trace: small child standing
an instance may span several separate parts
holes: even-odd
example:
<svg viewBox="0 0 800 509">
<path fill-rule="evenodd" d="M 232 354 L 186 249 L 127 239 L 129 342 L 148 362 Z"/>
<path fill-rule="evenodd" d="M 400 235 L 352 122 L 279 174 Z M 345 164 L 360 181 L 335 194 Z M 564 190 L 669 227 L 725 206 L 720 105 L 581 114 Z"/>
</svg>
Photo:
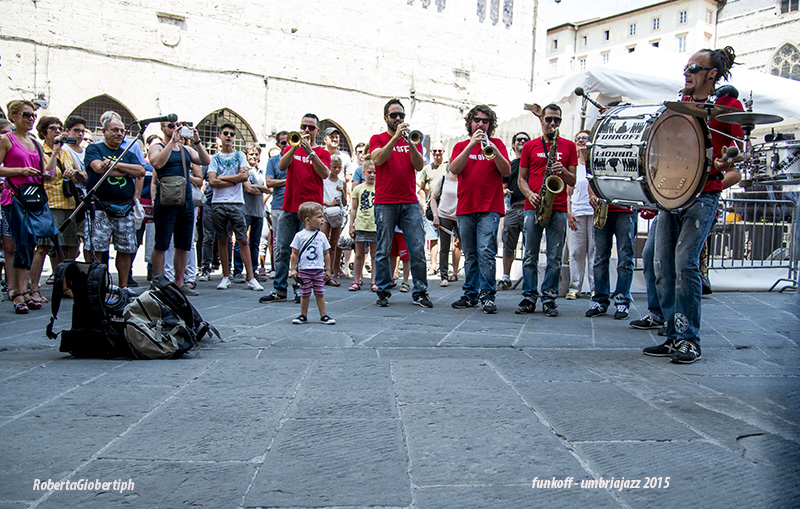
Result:
<svg viewBox="0 0 800 509">
<path fill-rule="evenodd" d="M 301 314 L 296 318 L 292 320 L 292 324 L 304 324 L 308 322 L 307 315 L 312 288 L 315 296 L 320 316 L 320 322 L 327 325 L 336 324 L 335 320 L 326 314 L 326 305 L 324 297 L 324 282 L 330 278 L 330 244 L 326 236 L 318 231 L 325 220 L 323 206 L 314 202 L 304 202 L 298 208 L 298 218 L 305 223 L 305 228 L 295 235 L 291 244 L 290 276 L 301 284 L 300 297 Z"/>
<path fill-rule="evenodd" d="M 375 164 L 368 154 L 364 159 L 364 165 L 361 170 L 366 180 L 363 184 L 359 184 L 353 189 L 352 204 L 350 211 L 350 236 L 355 242 L 356 259 L 353 265 L 353 283 L 348 290 L 352 292 L 360 290 L 364 271 L 364 262 L 366 258 L 366 245 L 369 244 L 369 251 L 372 261 L 370 268 L 373 292 L 379 288 L 375 285 L 375 252 L 378 242 L 378 228 L 375 224 Z"/>
</svg>

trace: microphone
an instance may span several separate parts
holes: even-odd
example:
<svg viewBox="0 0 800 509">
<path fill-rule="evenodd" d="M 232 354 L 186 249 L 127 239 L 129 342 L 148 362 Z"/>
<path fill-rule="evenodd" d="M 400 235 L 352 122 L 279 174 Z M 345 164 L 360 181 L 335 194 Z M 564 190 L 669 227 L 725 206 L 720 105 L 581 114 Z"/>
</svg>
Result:
<svg viewBox="0 0 800 509">
<path fill-rule="evenodd" d="M 588 95 L 587 95 L 582 87 L 576 87 L 574 91 L 575 94 L 579 96 L 585 97 L 588 101 L 600 110 L 605 109 L 605 107 L 601 105 L 601 104 L 594 100 Z"/>
<path fill-rule="evenodd" d="M 736 158 L 739 154 L 740 152 L 737 146 L 731 146 L 729 147 L 728 147 L 725 153 L 722 158 L 723 161 L 727 161 Z"/>
<path fill-rule="evenodd" d="M 136 122 L 140 125 L 145 125 L 150 123 L 159 122 L 177 122 L 178 118 L 177 114 L 171 113 L 163 116 L 155 117 L 139 120 Z"/>
</svg>

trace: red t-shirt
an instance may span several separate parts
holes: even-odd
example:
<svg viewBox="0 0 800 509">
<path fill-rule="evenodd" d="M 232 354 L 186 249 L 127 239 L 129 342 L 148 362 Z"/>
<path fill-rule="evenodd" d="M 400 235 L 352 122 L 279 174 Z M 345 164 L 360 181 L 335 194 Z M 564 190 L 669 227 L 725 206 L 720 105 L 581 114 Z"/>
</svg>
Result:
<svg viewBox="0 0 800 509">
<path fill-rule="evenodd" d="M 458 196 L 456 215 L 487 212 L 496 212 L 504 216 L 505 210 L 502 177 L 497 168 L 494 160 L 488 160 L 483 157 L 480 143 L 476 144 L 471 150 L 468 160 L 458 178 L 457 198 Z M 465 140 L 456 144 L 453 149 L 450 161 L 452 161 L 461 154 L 471 140 Z M 507 150 L 502 140 L 495 138 L 489 138 L 500 154 L 508 160 Z"/>
<path fill-rule="evenodd" d="M 544 148 L 541 137 L 532 139 L 525 144 L 522 150 L 520 164 L 520 168 L 526 167 L 529 169 L 528 184 L 532 191 L 538 194 L 541 188 L 547 163 L 547 159 L 552 143 L 548 143 Z M 557 158 L 564 167 L 577 166 L 578 162 L 576 144 L 567 138 L 560 137 L 558 143 Z M 567 211 L 567 194 L 565 185 L 564 190 L 555 197 L 553 211 Z M 525 210 L 535 209 L 527 199 L 525 203 Z"/>
<path fill-rule="evenodd" d="M 300 205 L 307 201 L 323 203 L 323 180 L 317 173 L 303 148 L 298 147 L 287 170 L 283 207 L 284 211 L 296 213 Z M 316 155 L 326 167 L 330 168 L 330 153 L 324 148 L 318 146 L 313 149 Z M 287 146 L 283 154 L 292 149 L 291 145 Z"/>
<path fill-rule="evenodd" d="M 376 175 L 374 204 L 417 203 L 418 199 L 416 192 L 416 171 L 411 162 L 410 145 L 401 137 L 395 145 L 393 152 L 385 163 L 381 165 L 376 165 Z M 387 145 L 392 137 L 387 131 L 370 137 L 369 146 L 370 153 Z M 421 144 L 416 146 L 416 150 L 421 151 Z"/>
<path fill-rule="evenodd" d="M 711 130 L 711 136 L 714 159 L 722 157 L 724 149 L 734 144 L 734 141 L 728 136 Z M 744 138 L 744 133 L 740 125 L 723 122 L 712 118 L 709 123 L 710 128 L 726 133 L 731 136 L 738 138 Z M 729 96 L 723 96 L 718 98 L 715 104 L 734 108 L 738 110 L 744 110 L 742 103 L 740 101 Z M 709 179 L 703 188 L 703 192 L 720 191 L 723 189 L 722 180 L 713 179 Z M 716 174 L 724 173 L 724 171 L 715 168 L 712 161 L 712 165 L 709 173 L 709 177 Z M 681 100 L 685 102 L 691 102 L 691 97 L 685 97 Z"/>
</svg>

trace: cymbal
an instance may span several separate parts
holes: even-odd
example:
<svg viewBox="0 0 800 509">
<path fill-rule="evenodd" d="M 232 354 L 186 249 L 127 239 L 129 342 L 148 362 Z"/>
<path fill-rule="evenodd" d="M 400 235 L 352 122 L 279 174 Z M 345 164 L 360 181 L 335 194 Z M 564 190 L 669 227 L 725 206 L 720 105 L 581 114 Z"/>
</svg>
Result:
<svg viewBox="0 0 800 509">
<path fill-rule="evenodd" d="M 677 101 L 668 101 L 663 104 L 669 109 L 679 113 L 701 118 L 715 118 L 720 115 L 742 111 L 738 109 L 716 104 L 706 103 L 701 103 Z"/>
<path fill-rule="evenodd" d="M 728 113 L 717 116 L 717 120 L 724 122 L 737 124 L 748 125 L 767 124 L 779 122 L 785 119 L 778 115 L 738 111 L 734 113 Z"/>
</svg>

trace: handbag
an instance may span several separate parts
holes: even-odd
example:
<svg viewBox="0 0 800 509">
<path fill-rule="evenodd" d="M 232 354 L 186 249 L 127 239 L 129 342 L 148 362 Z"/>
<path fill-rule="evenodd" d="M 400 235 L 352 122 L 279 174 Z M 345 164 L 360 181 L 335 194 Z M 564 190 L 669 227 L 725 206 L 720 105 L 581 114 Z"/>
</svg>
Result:
<svg viewBox="0 0 800 509">
<path fill-rule="evenodd" d="M 200 190 L 201 189 L 193 185 L 192 185 L 192 201 L 194 207 L 200 207 L 206 204 L 207 200 L 204 192 Z"/>
<path fill-rule="evenodd" d="M 179 147 L 181 155 L 181 161 L 185 176 L 169 176 L 159 177 L 159 204 L 163 206 L 179 206 L 184 204 L 186 200 L 186 183 L 188 178 L 186 168 L 185 156 L 183 147 Z"/>
<path fill-rule="evenodd" d="M 12 183 L 10 178 L 6 178 L 5 181 L 11 194 L 18 200 L 23 207 L 30 211 L 35 212 L 41 211 L 47 203 L 48 199 L 43 184 L 39 183 L 31 183 L 29 182 L 21 184 L 18 187 Z"/>
</svg>

